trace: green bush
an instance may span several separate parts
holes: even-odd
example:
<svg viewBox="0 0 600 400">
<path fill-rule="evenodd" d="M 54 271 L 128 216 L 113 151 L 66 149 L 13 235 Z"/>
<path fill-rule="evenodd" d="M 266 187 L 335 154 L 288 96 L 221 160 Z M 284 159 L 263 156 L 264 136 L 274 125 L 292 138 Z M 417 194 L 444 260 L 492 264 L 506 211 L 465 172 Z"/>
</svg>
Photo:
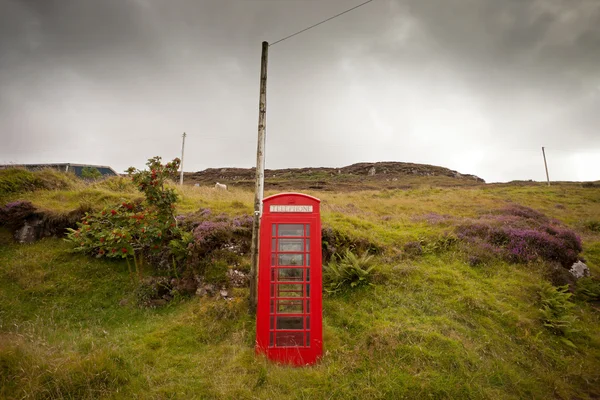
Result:
<svg viewBox="0 0 600 400">
<path fill-rule="evenodd" d="M 574 304 L 569 300 L 572 294 L 568 292 L 568 285 L 555 287 L 545 281 L 540 288 L 541 309 L 540 307 L 542 324 L 556 334 L 566 336 L 577 331 L 572 326 L 576 320 L 575 316 L 571 314 Z M 564 342 L 572 346 L 573 343 L 563 337 Z"/>
<path fill-rule="evenodd" d="M 590 220 L 586 222 L 585 222 L 584 226 L 589 230 L 595 232 L 600 232 L 600 221 L 598 220 Z"/>
<path fill-rule="evenodd" d="M 95 180 L 99 179 L 103 176 L 102 175 L 98 169 L 94 167 L 83 167 L 82 169 L 81 176 L 83 179 L 90 180 Z"/>
<path fill-rule="evenodd" d="M 338 256 L 327 264 L 325 266 L 323 270 L 323 275 L 324 287 L 327 292 L 332 293 L 340 292 L 349 288 L 353 288 L 370 284 L 375 266 L 372 264 L 373 256 L 366 253 L 358 256 L 347 249 L 342 257 Z"/>
<path fill-rule="evenodd" d="M 586 277 L 580 279 L 577 283 L 576 295 L 588 301 L 600 301 L 600 279 L 592 277 Z"/>
<path fill-rule="evenodd" d="M 38 189 L 43 188 L 43 183 L 41 179 L 32 172 L 23 169 L 15 168 L 3 170 L 0 171 L 0 195 L 15 193 L 26 191 L 32 191 Z"/>
</svg>

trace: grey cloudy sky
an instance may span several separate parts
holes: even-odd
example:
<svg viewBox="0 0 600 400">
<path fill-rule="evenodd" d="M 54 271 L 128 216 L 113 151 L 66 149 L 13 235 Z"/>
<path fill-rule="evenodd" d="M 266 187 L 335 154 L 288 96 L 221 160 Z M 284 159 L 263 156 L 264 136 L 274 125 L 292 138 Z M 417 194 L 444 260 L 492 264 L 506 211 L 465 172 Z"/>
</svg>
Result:
<svg viewBox="0 0 600 400">
<path fill-rule="evenodd" d="M 600 180 L 600 0 L 376 0 L 363 7 L 270 48 L 267 108 L 267 168 L 318 166 L 341 166 L 364 161 L 404 161 L 439 165 L 480 176 L 486 180 L 545 179 L 540 147 L 545 145 L 552 180 Z M 180 155 L 182 131 L 187 132 L 185 171 L 195 171 L 210 167 L 252 167 L 255 163 L 261 41 L 275 41 L 362 2 L 349 0 L 0 0 L 0 163 L 78 162 L 111 165 L 120 172 L 131 165 L 142 168 L 146 159 L 158 154 L 168 160 Z"/>
</svg>

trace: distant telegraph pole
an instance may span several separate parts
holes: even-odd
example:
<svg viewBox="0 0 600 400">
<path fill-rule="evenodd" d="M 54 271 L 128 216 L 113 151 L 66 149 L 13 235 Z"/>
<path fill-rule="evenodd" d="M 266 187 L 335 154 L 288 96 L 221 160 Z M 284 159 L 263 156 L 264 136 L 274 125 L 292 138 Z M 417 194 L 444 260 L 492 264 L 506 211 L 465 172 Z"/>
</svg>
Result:
<svg viewBox="0 0 600 400">
<path fill-rule="evenodd" d="M 258 126 L 257 160 L 256 167 L 256 176 L 254 206 L 254 215 L 252 231 L 251 254 L 250 289 L 250 313 L 256 313 L 257 297 L 258 262 L 259 242 L 258 240 L 264 188 L 265 144 L 266 132 L 266 100 L 268 51 L 269 45 L 265 40 L 262 44 L 260 81 L 259 115 Z"/>
<path fill-rule="evenodd" d="M 183 185 L 184 170 L 183 169 L 184 151 L 185 141 L 186 135 L 185 131 L 182 136 L 182 145 L 181 160 L 180 167 L 181 165 L 180 178 L 180 185 Z"/>
<path fill-rule="evenodd" d="M 547 180 L 547 185 L 550 186 L 550 183 L 548 170 L 545 153 L 545 149 L 543 146 L 542 148 L 543 157 L 544 161 L 545 169 Z"/>
</svg>

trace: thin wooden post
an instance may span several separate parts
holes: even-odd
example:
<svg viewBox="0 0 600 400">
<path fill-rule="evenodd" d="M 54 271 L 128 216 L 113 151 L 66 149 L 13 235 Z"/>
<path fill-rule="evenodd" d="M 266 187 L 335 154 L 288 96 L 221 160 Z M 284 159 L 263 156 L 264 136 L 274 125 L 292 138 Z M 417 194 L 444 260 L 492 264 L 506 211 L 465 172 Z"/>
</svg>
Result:
<svg viewBox="0 0 600 400">
<path fill-rule="evenodd" d="M 544 147 L 542 147 L 543 158 L 544 160 L 545 170 L 547 178 L 547 185 L 550 186 L 550 183 L 548 169 L 546 160 L 545 151 Z"/>
<path fill-rule="evenodd" d="M 184 150 L 186 134 L 185 131 L 182 136 L 182 149 L 181 158 L 180 169 L 181 167 L 180 176 L 180 185 L 183 185 L 184 170 L 183 169 L 184 154 Z"/>
<path fill-rule="evenodd" d="M 254 217 L 252 231 L 251 254 L 250 289 L 249 305 L 251 314 L 256 314 L 257 298 L 258 269 L 259 251 L 259 236 L 260 220 L 262 209 L 262 203 L 264 188 L 265 145 L 266 131 L 266 100 L 267 78 L 268 49 L 269 44 L 265 40 L 262 44 L 260 81 L 259 115 L 256 172 L 254 207 Z"/>
</svg>

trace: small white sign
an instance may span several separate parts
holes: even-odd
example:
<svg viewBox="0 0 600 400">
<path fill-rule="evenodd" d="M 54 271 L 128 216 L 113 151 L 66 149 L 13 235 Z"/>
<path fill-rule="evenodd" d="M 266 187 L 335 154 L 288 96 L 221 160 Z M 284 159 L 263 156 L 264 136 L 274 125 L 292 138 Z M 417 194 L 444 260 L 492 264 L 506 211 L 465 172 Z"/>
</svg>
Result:
<svg viewBox="0 0 600 400">
<path fill-rule="evenodd" d="M 270 212 L 275 213 L 313 213 L 313 205 L 270 205 Z"/>
</svg>

